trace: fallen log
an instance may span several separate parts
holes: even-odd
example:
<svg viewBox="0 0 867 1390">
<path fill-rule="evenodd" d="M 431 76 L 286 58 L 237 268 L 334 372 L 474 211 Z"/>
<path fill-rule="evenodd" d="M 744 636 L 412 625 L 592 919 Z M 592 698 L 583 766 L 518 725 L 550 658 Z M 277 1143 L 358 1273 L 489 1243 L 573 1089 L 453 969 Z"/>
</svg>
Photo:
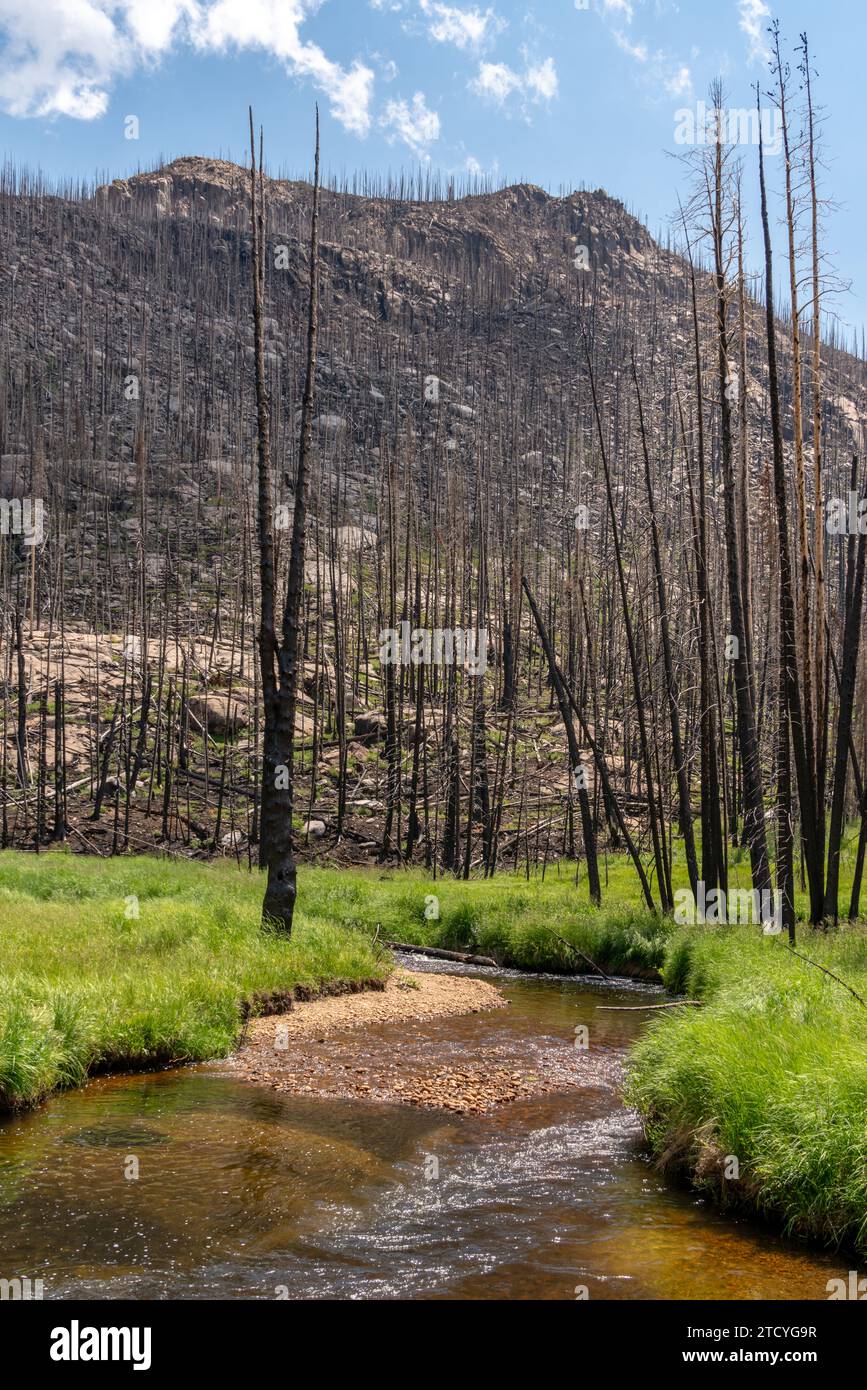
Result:
<svg viewBox="0 0 867 1390">
<path fill-rule="evenodd" d="M 423 955 L 434 958 L 449 960 L 465 964 L 482 965 L 496 968 L 498 963 L 490 957 L 412 944 L 390 941 L 386 944 L 393 950 Z"/>
<path fill-rule="evenodd" d="M 544 928 L 566 947 L 582 960 L 588 964 L 606 980 L 610 981 L 611 977 L 587 955 L 578 948 L 554 931 L 549 927 Z"/>
<path fill-rule="evenodd" d="M 610 1006 L 596 1005 L 597 1011 L 650 1011 L 689 1006 L 696 1007 L 703 1007 L 703 1001 L 689 1000 L 679 1000 L 670 1002 L 652 1005 L 628 1006 Z"/>
</svg>

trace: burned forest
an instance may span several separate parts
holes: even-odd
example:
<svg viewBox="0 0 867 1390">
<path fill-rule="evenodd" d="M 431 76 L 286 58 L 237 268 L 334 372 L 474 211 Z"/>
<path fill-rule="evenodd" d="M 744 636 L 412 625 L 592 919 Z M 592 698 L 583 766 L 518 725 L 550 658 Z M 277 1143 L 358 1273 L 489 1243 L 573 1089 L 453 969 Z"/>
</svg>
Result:
<svg viewBox="0 0 867 1390">
<path fill-rule="evenodd" d="M 67 1302 L 44 1315 L 52 1362 L 107 1361 L 211 1375 L 229 1339 L 282 1369 L 289 1323 L 245 1302 L 434 1302 L 567 1302 L 573 1320 L 630 1371 L 705 1361 L 820 1364 L 827 1378 L 846 1349 L 846 1315 L 823 1317 L 819 1302 L 867 1300 L 867 884 L 867 346 L 858 245 L 862 13 L 834 0 L 808 40 L 804 0 L 778 0 L 785 30 L 764 0 L 473 4 L 468 0 L 164 0 L 7 0 L 0 13 L 0 299 L 0 1300 Z"/>
<path fill-rule="evenodd" d="M 461 189 L 432 180 L 322 187 L 313 267 L 310 184 L 256 174 L 251 215 L 250 169 L 197 157 L 95 188 L 53 188 L 11 165 L 4 171 L 0 425 L 2 460 L 2 845 L 39 847 L 61 840 L 98 855 L 146 849 L 265 863 L 262 692 L 258 418 L 269 421 L 268 532 L 278 601 L 290 571 L 300 461 L 304 460 L 303 576 L 295 576 L 299 609 L 291 822 L 299 856 L 342 863 L 413 863 L 463 877 L 569 861 L 601 899 L 610 856 L 629 855 L 648 907 L 672 909 L 672 858 L 683 853 L 691 884 L 724 889 L 730 878 L 783 893 L 791 930 L 794 878 L 807 885 L 813 922 L 858 914 L 867 822 L 863 614 L 865 483 L 861 456 L 867 380 L 859 346 L 817 329 L 827 280 L 808 108 L 798 110 L 780 57 L 774 95 L 791 150 L 780 207 L 769 209 L 766 155 L 749 164 L 718 141 L 689 156 L 683 202 L 664 246 L 603 190 L 554 196 L 532 185 Z M 785 254 L 756 275 L 745 268 L 742 196 L 746 179 L 762 180 L 764 220 L 789 219 Z M 311 267 L 319 286 L 312 391 L 304 398 Z M 838 892 L 841 846 L 855 823 L 856 881 L 845 903 Z M 253 294 L 259 295 L 260 361 L 254 329 Z"/>
</svg>

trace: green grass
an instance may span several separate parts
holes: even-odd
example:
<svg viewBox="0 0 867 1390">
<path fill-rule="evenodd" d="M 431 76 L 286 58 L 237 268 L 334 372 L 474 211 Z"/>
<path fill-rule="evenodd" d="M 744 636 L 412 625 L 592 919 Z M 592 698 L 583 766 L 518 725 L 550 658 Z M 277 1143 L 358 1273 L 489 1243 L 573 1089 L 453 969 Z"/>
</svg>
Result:
<svg viewBox="0 0 867 1390">
<path fill-rule="evenodd" d="M 723 1205 L 740 1206 L 762 1214 L 790 1233 L 867 1253 L 867 1012 L 842 986 L 792 955 L 783 937 L 764 938 L 752 927 L 686 929 L 671 939 L 664 974 L 670 989 L 704 1001 L 704 1007 L 675 1009 L 653 1022 L 634 1050 L 626 1097 L 643 1113 L 648 1139 L 662 1169 L 683 1174 Z M 838 974 L 867 1000 L 867 930 L 860 924 L 829 934 L 800 932 L 796 949 Z"/>
<path fill-rule="evenodd" d="M 367 935 L 300 908 L 290 942 L 259 931 L 262 880 L 225 864 L 203 865 L 144 858 L 95 859 L 63 853 L 32 855 L 5 851 L 0 857 L 0 1109 L 33 1104 L 58 1087 L 80 1084 L 96 1067 L 136 1068 L 226 1055 L 236 1042 L 246 1008 L 262 1009 L 267 995 L 386 978 L 391 964 L 375 952 Z"/>
<path fill-rule="evenodd" d="M 38 855 L 6 851 L 0 859 L 0 1108 L 33 1104 L 54 1089 L 81 1083 L 94 1069 L 142 1067 L 226 1055 L 237 1040 L 245 1007 L 263 1008 L 266 995 L 386 977 L 391 963 L 373 937 L 464 949 L 495 956 L 503 965 L 571 973 L 583 967 L 568 941 L 608 972 L 654 975 L 662 964 L 670 926 L 625 900 L 598 911 L 587 903 L 586 885 L 575 887 L 573 867 L 530 880 L 508 874 L 486 881 L 431 880 L 417 871 L 383 873 L 364 869 L 301 868 L 295 928 L 290 943 L 259 931 L 263 879 L 222 861 L 207 865 L 143 857 L 92 858 L 59 851 Z"/>
<path fill-rule="evenodd" d="M 307 869 L 302 872 L 300 890 L 307 911 L 372 934 L 379 926 L 380 938 L 489 955 L 506 967 L 569 973 L 585 969 L 566 942 L 579 949 L 606 972 L 658 978 L 672 924 L 648 913 L 624 895 L 598 910 L 589 903 L 585 884 L 575 888 L 574 866 L 562 865 L 560 875 L 550 870 L 544 879 L 502 874 L 487 880 L 430 879 L 417 870 L 390 871 Z"/>
<path fill-rule="evenodd" d="M 0 1108 L 32 1104 L 59 1087 L 79 1084 L 98 1067 L 134 1068 L 225 1055 L 236 1043 L 246 1009 L 266 1009 L 270 995 L 385 979 L 391 964 L 373 944 L 372 936 L 491 954 L 504 965 L 570 973 L 580 966 L 567 941 L 609 972 L 649 975 L 661 970 L 669 990 L 702 1000 L 704 1007 L 675 1009 L 654 1018 L 633 1054 L 627 1095 L 644 1116 L 649 1141 L 662 1168 L 685 1175 L 720 1201 L 764 1214 L 790 1232 L 867 1252 L 867 1011 L 836 982 L 793 956 L 782 937 L 764 938 L 756 927 L 676 927 L 643 911 L 628 866 L 610 859 L 603 909 L 589 905 L 584 877 L 576 888 L 573 865 L 529 878 L 505 873 L 487 881 L 432 880 L 418 871 L 306 867 L 299 873 L 299 904 L 291 942 L 260 932 L 262 878 L 226 862 L 203 864 L 134 857 L 100 860 L 57 851 L 41 855 L 0 853 Z M 798 948 L 845 979 L 867 1000 L 867 928 L 854 925 L 826 935 L 799 928 Z M 731 1158 L 739 1162 L 737 1179 L 724 1174 Z"/>
</svg>

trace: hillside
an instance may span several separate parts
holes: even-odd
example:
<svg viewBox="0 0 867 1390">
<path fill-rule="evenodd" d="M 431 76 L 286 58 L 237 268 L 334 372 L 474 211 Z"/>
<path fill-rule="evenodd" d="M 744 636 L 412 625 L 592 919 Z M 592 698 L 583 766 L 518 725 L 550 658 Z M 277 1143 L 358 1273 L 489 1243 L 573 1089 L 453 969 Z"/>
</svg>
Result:
<svg viewBox="0 0 867 1390">
<path fill-rule="evenodd" d="M 648 828 L 612 564 L 612 538 L 586 366 L 591 362 L 613 461 L 614 490 L 651 689 L 660 681 L 657 620 L 640 607 L 651 592 L 646 505 L 631 364 L 633 357 L 652 443 L 662 539 L 677 602 L 693 593 L 688 472 L 695 465 L 694 348 L 688 265 L 602 190 L 556 197 L 524 184 L 457 199 L 410 200 L 396 187 L 377 197 L 327 189 L 322 196 L 315 517 L 309 540 L 300 803 L 330 853 L 340 820 L 340 852 L 362 857 L 383 849 L 383 818 L 398 765 L 397 844 L 415 819 L 408 852 L 462 863 L 461 825 L 479 826 L 478 760 L 486 767 L 484 798 L 502 796 L 499 830 L 504 855 L 578 852 L 564 729 L 516 576 L 530 574 L 594 729 L 605 732 L 617 794 L 641 839 Z M 51 832 L 55 681 L 64 681 L 65 770 L 79 843 L 178 840 L 195 849 L 252 850 L 258 735 L 255 661 L 254 414 L 248 171 L 222 161 L 186 158 L 79 198 L 8 185 L 0 201 L 4 253 L 0 267 L 0 496 L 45 496 L 49 533 L 37 556 L 14 535 L 3 545 L 6 837 Z M 281 523 L 291 517 L 302 369 L 311 191 L 306 183 L 268 180 L 267 361 Z M 391 606 L 395 622 L 423 609 L 429 626 L 486 623 L 489 669 L 484 684 L 434 671 L 422 698 L 409 671 L 398 682 L 400 745 L 387 751 L 379 636 Z M 763 310 L 748 295 L 745 310 L 747 442 L 757 623 L 769 620 L 774 567 Z M 827 489 L 843 495 L 867 411 L 865 364 L 825 345 L 824 443 Z M 700 357 L 708 377 L 707 517 L 715 553 L 711 583 L 715 603 L 724 604 L 723 502 L 713 378 L 715 348 L 710 278 L 699 272 Z M 695 627 L 684 622 L 674 652 L 688 706 L 694 712 Z M 784 428 L 792 448 L 790 350 L 781 322 Z M 11 786 L 21 727 L 33 798 Z M 587 770 L 597 816 L 620 843 L 591 767 Z M 26 672 L 26 712 L 14 708 L 19 658 Z M 770 689 L 774 658 L 767 632 L 763 689 Z M 100 783 L 102 822 L 86 827 Z M 483 852 L 468 828 L 473 865 Z M 24 619 L 17 651 L 13 614 Z"/>
</svg>

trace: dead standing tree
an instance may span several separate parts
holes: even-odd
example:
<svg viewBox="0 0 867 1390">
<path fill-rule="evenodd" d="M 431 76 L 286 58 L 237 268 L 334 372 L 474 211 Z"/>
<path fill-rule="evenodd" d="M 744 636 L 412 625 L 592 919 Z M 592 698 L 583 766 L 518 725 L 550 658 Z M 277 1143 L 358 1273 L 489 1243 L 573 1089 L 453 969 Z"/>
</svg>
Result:
<svg viewBox="0 0 867 1390">
<path fill-rule="evenodd" d="M 748 612 L 744 604 L 735 477 L 732 410 L 731 406 L 734 378 L 731 366 L 732 353 L 728 321 L 729 277 L 726 242 L 727 222 L 735 215 L 726 209 L 727 175 L 722 140 L 718 134 L 712 154 L 707 189 L 710 234 L 712 239 L 718 359 L 721 454 L 725 509 L 725 537 L 731 625 L 734 642 L 733 670 L 737 712 L 737 731 L 742 767 L 744 808 L 744 836 L 750 849 L 753 889 L 768 894 L 771 884 L 764 816 L 760 753 L 755 722 L 755 700 L 749 658 L 752 648 L 752 635 L 747 626 Z M 713 115 L 717 131 L 721 133 L 724 116 L 722 86 L 716 82 L 712 89 Z M 740 382 L 733 392 L 739 394 Z"/>
<path fill-rule="evenodd" d="M 251 208 L 254 294 L 253 301 L 258 447 L 258 484 L 261 605 L 260 624 L 260 662 L 264 712 L 260 862 L 268 874 L 262 913 L 264 923 L 287 935 L 291 933 L 296 892 L 292 818 L 294 799 L 293 766 L 301 617 L 305 562 L 307 513 L 311 466 L 318 310 L 319 125 L 317 106 L 309 263 L 309 290 L 306 362 L 289 563 L 280 642 L 276 630 L 270 415 L 265 375 L 264 318 L 264 244 L 266 227 L 261 138 L 258 185 L 252 109 L 250 113 L 251 155 Z"/>
</svg>

